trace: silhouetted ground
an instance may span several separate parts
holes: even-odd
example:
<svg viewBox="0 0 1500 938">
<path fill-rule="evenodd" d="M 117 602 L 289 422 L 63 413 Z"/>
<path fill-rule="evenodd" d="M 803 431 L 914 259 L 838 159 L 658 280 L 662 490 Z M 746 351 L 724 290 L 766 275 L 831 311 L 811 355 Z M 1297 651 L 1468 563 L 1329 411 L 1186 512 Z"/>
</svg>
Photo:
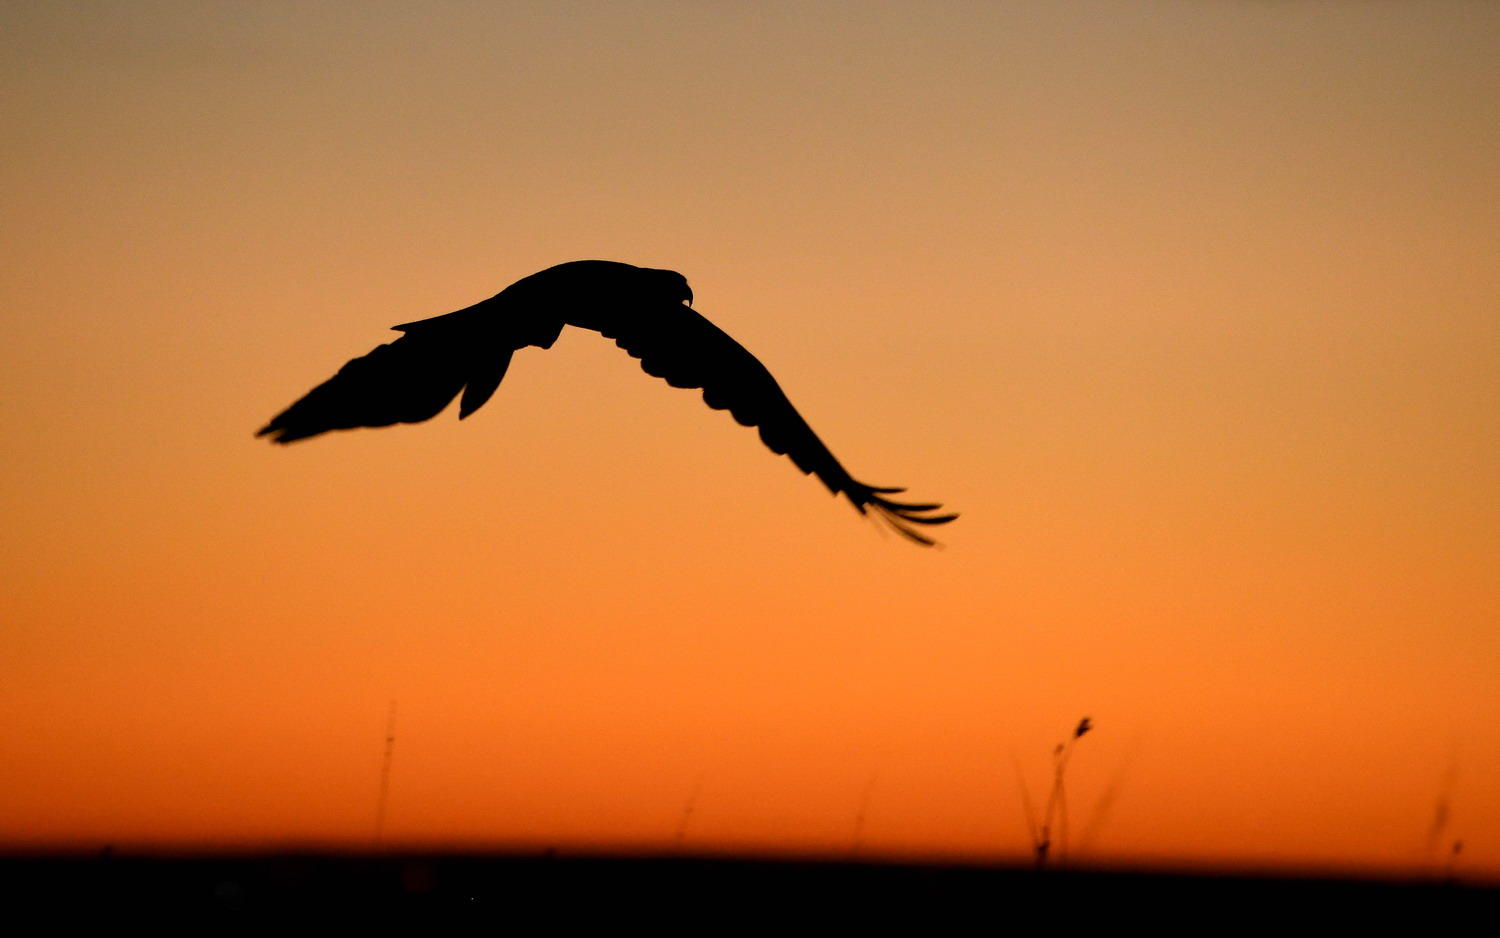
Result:
<svg viewBox="0 0 1500 938">
<path fill-rule="evenodd" d="M 0 856 L 0 892 L 7 920 L 77 921 L 197 920 L 203 923 L 324 921 L 406 923 L 456 919 L 487 928 L 525 927 L 527 933 L 610 923 L 693 929 L 710 935 L 749 922 L 779 933 L 918 923 L 966 933 L 1044 927 L 1076 933 L 1111 928 L 1198 928 L 1207 934 L 1253 922 L 1293 931 L 1366 922 L 1406 922 L 1431 928 L 1477 916 L 1481 934 L 1495 926 L 1500 887 L 1452 882 L 1106 870 L 1037 872 L 1013 867 L 678 857 L 630 857 L 449 854 L 419 855 L 290 855 L 138 856 L 105 854 L 93 856 Z"/>
</svg>

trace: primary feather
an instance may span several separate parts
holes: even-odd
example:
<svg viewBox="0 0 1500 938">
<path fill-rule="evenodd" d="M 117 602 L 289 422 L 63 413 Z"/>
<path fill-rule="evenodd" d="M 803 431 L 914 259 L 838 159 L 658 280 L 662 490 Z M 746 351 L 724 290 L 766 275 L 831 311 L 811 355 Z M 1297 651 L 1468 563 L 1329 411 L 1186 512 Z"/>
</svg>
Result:
<svg viewBox="0 0 1500 938">
<path fill-rule="evenodd" d="M 640 361 L 643 371 L 675 387 L 702 389 L 705 402 L 713 409 L 727 410 L 741 425 L 757 427 L 766 447 L 790 458 L 802 472 L 816 475 L 833 494 L 843 494 L 861 514 L 872 511 L 904 537 L 927 546 L 935 542 L 915 528 L 951 522 L 957 514 L 934 514 L 941 505 L 900 502 L 886 497 L 904 490 L 869 486 L 852 478 L 797 412 L 768 370 L 736 341 L 690 307 L 693 295 L 681 273 L 604 261 L 578 261 L 556 266 L 524 278 L 490 299 L 456 312 L 395 327 L 404 336 L 350 362 L 270 421 L 256 433 L 283 444 L 333 430 L 422 422 L 442 411 L 462 392 L 459 418 L 467 417 L 488 400 L 503 378 L 514 351 L 530 345 L 550 348 L 565 324 L 598 331 Z"/>
</svg>

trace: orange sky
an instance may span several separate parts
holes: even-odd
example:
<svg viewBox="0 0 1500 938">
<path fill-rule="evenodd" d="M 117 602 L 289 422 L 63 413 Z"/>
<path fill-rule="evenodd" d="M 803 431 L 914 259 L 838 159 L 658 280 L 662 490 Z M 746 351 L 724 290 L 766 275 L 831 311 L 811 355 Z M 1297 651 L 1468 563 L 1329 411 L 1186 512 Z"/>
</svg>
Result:
<svg viewBox="0 0 1500 938">
<path fill-rule="evenodd" d="M 1500 274 L 1500 6 L 1486 2 L 617 3 L 219 4 L 6 4 L 0 15 L 5 127 L 0 425 L 6 524 L 0 542 L 0 843 L 370 843 L 388 701 L 400 708 L 386 839 L 399 843 L 668 846 L 701 779 L 686 842 L 695 847 L 849 851 L 866 786 L 865 851 L 1018 856 L 1028 849 L 1011 753 L 1041 790 L 1050 748 L 1086 713 L 1096 721 L 1069 770 L 1076 856 L 1403 868 L 1425 863 L 1436 804 L 1452 807 L 1439 846 L 1463 839 L 1462 871 L 1500 876 Z M 495 400 L 471 420 L 338 435 L 278 450 L 250 434 L 346 359 L 394 336 L 385 327 L 469 305 L 535 269 L 587 256 L 683 270 L 702 310 L 759 356 L 853 474 L 962 511 L 935 552 L 882 536 L 723 414 L 648 377 L 606 340 L 583 332 L 520 354 Z"/>
</svg>

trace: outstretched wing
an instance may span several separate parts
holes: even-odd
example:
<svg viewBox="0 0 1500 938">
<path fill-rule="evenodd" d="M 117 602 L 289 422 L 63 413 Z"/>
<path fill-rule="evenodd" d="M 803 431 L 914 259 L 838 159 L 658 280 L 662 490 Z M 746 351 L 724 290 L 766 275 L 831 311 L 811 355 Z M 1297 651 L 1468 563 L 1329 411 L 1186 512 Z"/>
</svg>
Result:
<svg viewBox="0 0 1500 938">
<path fill-rule="evenodd" d="M 951 522 L 957 514 L 933 515 L 942 505 L 903 503 L 884 497 L 904 489 L 873 487 L 853 479 L 794 408 L 769 371 L 741 345 L 693 309 L 679 305 L 645 307 L 634 314 L 622 316 L 600 331 L 633 357 L 640 359 L 643 370 L 677 388 L 702 388 L 704 400 L 713 409 L 728 410 L 740 425 L 758 427 L 761 440 L 775 453 L 788 456 L 802 472 L 816 475 L 833 494 L 844 494 L 862 515 L 872 510 L 905 538 L 928 546 L 935 542 L 911 526 Z"/>
<path fill-rule="evenodd" d="M 428 323 L 441 324 L 446 316 L 395 328 L 408 330 L 406 335 L 347 363 L 333 377 L 314 388 L 258 431 L 257 436 L 269 435 L 274 442 L 287 443 L 333 430 L 423 422 L 441 412 L 463 390 L 460 417 L 465 417 L 487 401 L 505 375 L 512 353 L 511 343 L 476 342 L 470 331 L 456 326 L 414 328 Z"/>
</svg>

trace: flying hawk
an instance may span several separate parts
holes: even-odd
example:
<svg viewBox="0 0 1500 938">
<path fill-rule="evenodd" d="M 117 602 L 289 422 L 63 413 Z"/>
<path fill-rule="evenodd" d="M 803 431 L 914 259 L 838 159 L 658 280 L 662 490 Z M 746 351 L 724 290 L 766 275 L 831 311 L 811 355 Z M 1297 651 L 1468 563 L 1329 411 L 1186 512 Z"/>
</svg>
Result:
<svg viewBox="0 0 1500 938">
<path fill-rule="evenodd" d="M 677 388 L 701 388 L 710 408 L 728 410 L 741 425 L 758 427 L 761 439 L 774 453 L 787 455 L 802 472 L 815 474 L 834 495 L 844 494 L 862 515 L 871 511 L 910 541 L 925 545 L 935 543 L 913 527 L 948 523 L 957 514 L 934 514 L 942 505 L 905 503 L 885 497 L 904 489 L 874 487 L 854 480 L 799 415 L 768 370 L 744 348 L 691 307 L 693 295 L 683 274 L 608 261 L 584 260 L 557 265 L 521 279 L 493 297 L 457 312 L 392 327 L 404 336 L 350 362 L 262 427 L 257 434 L 283 444 L 339 429 L 422 422 L 436 416 L 462 391 L 459 418 L 468 417 L 491 397 L 504 376 L 514 351 L 529 346 L 550 348 L 566 324 L 597 331 L 640 360 L 643 370 Z"/>
</svg>

